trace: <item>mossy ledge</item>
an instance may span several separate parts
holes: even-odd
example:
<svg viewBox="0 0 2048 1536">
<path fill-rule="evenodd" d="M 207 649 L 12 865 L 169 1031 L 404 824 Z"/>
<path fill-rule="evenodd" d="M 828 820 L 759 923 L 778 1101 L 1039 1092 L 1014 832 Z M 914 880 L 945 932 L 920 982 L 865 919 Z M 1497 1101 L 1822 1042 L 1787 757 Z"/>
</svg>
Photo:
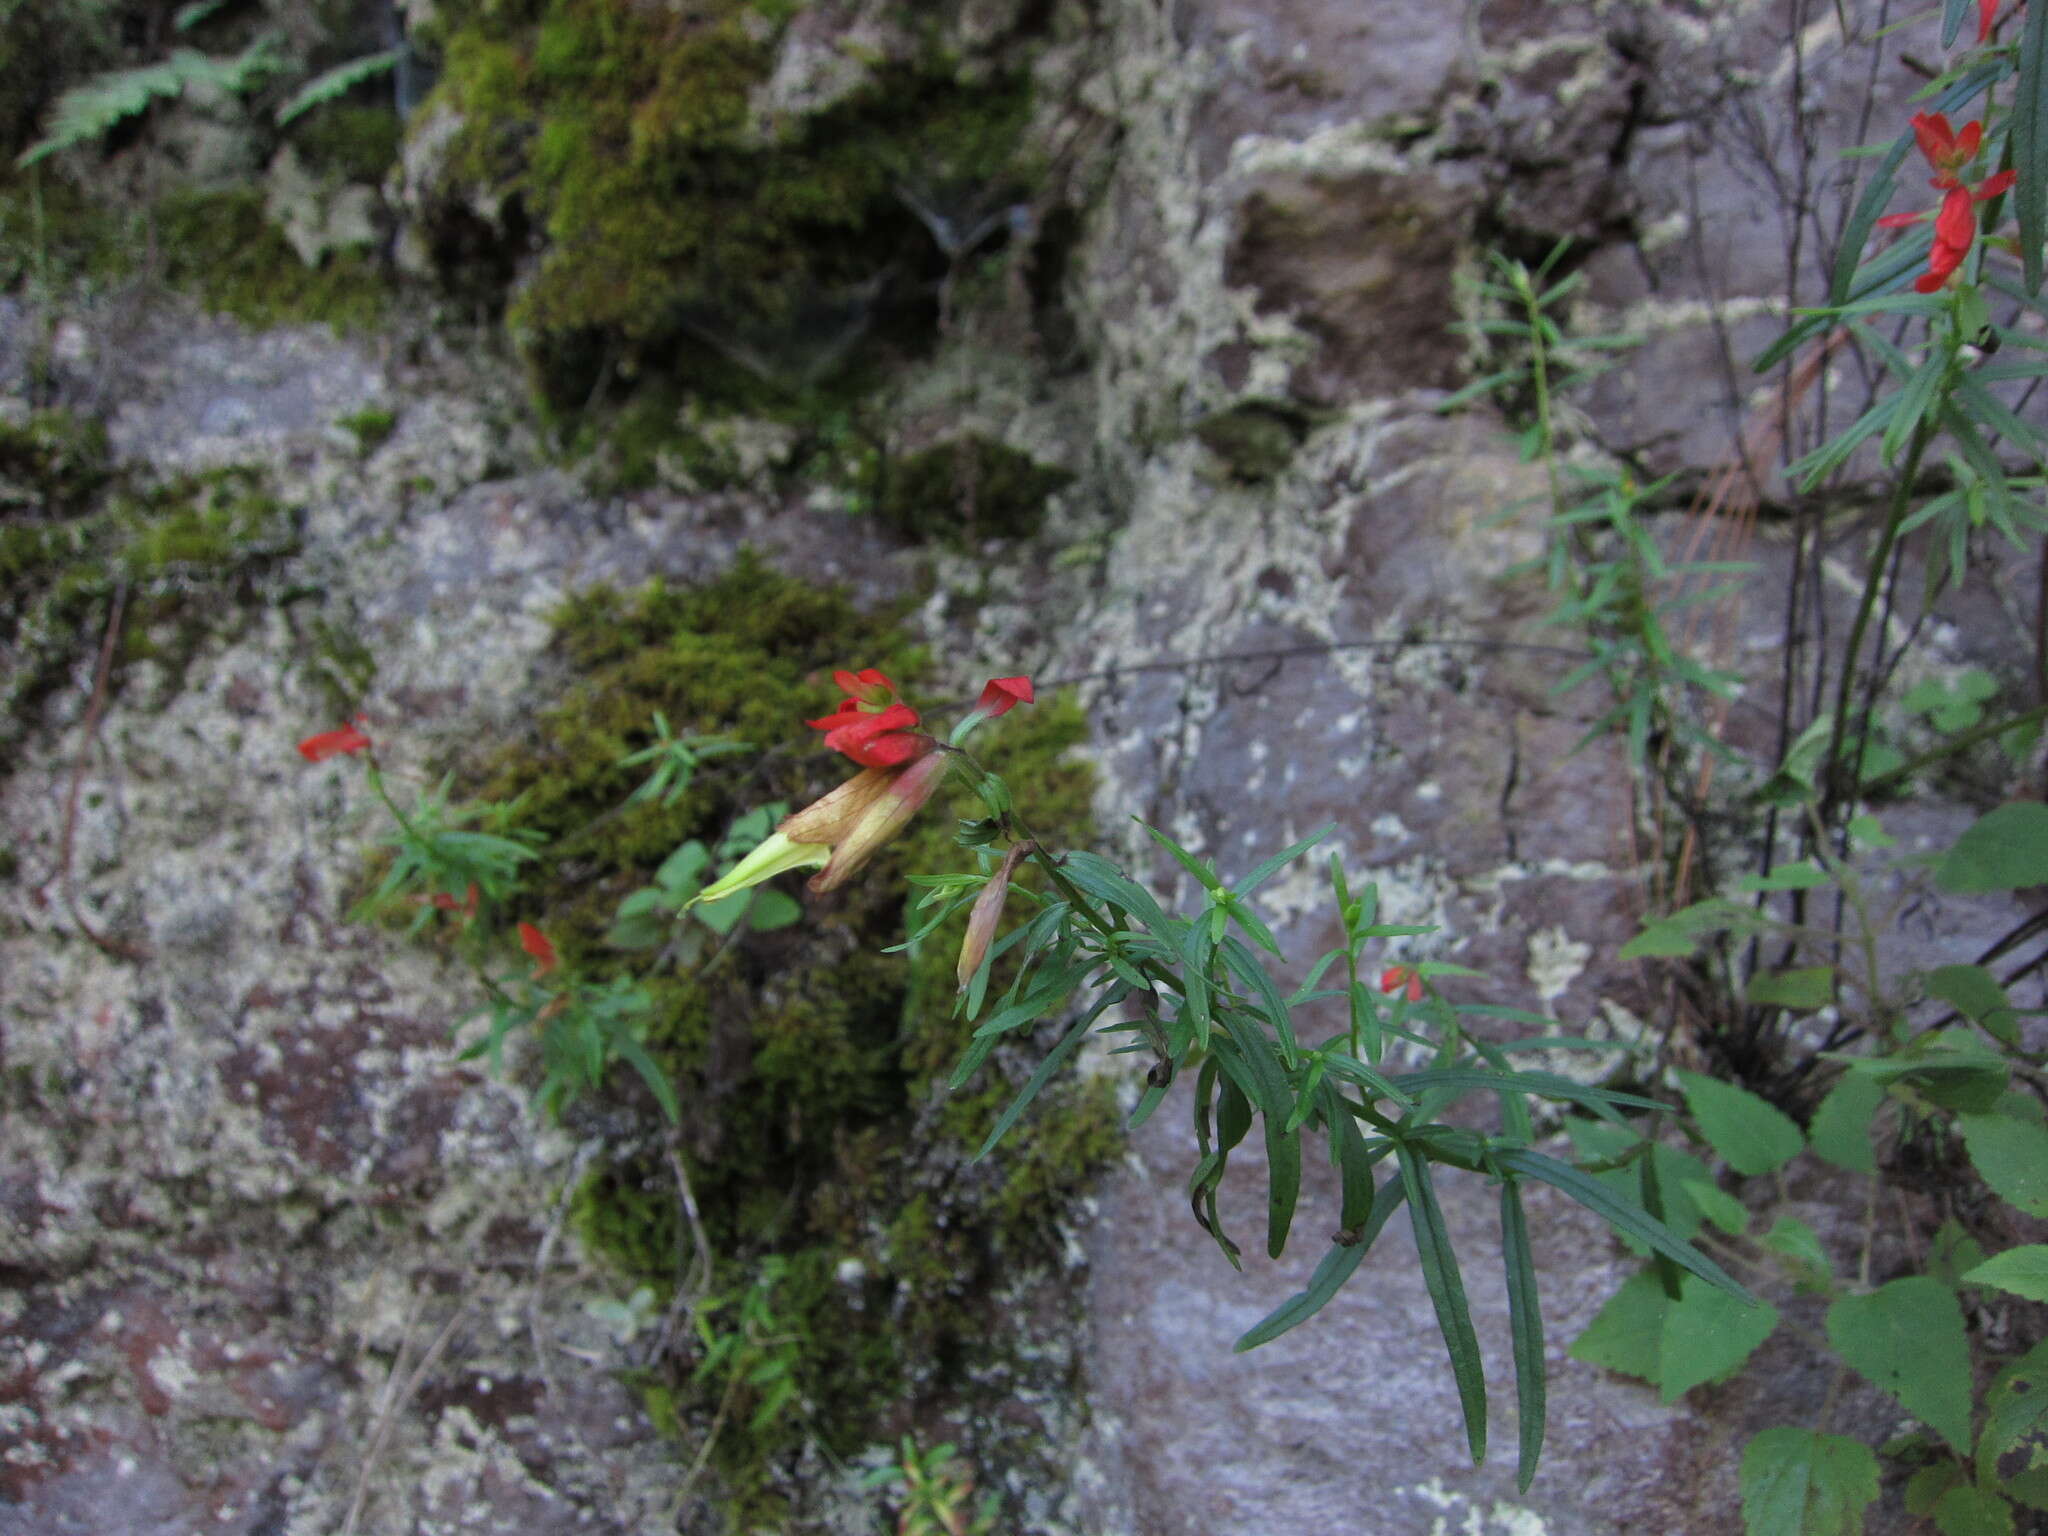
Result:
<svg viewBox="0 0 2048 1536">
<path fill-rule="evenodd" d="M 952 931 L 905 955 L 878 952 L 905 937 L 905 872 L 956 869 L 966 861 L 943 797 L 847 891 L 810 901 L 801 924 L 742 938 L 717 961 L 684 975 L 603 945 L 616 908 L 686 838 L 716 842 L 736 815 L 773 799 L 802 804 L 844 776 L 801 722 L 830 705 L 832 667 L 879 665 L 916 699 L 931 668 L 894 613 L 863 614 L 842 594 L 774 573 L 745 556 L 727 575 L 699 588 L 583 593 L 558 613 L 552 661 L 573 677 L 559 704 L 536 719 L 531 739 L 504 749 L 473 777 L 482 796 L 523 800 L 523 820 L 553 840 L 515 905 L 551 935 L 567 967 L 594 980 L 634 974 L 660 1001 L 647 1044 L 675 1083 L 684 1108 L 679 1146 L 715 1259 L 714 1293 L 743 1290 L 771 1254 L 783 1265 L 773 1302 L 778 1331 L 798 1341 L 795 1371 L 801 1405 L 754 1429 L 744 1387 L 713 1450 L 730 1529 L 786 1528 L 792 1461 L 812 1441 L 842 1457 L 891 1438 L 931 1409 L 973 1416 L 970 1377 L 1002 1362 L 1016 1335 L 995 1298 L 1011 1280 L 1058 1264 L 1060 1223 L 1076 1196 L 1122 1144 L 1118 1113 L 1107 1083 L 1069 1081 L 1050 1090 L 995 1156 L 970 1160 L 1017 1085 L 991 1066 L 958 1095 L 943 1090 L 968 1033 L 952 1013 Z M 573 1206 L 582 1238 L 619 1270 L 621 1295 L 644 1283 L 665 1293 L 678 1276 L 677 1197 L 665 1154 L 645 1141 L 588 1177 Z M 987 730 L 986 761 L 1008 777 L 1044 835 L 1076 841 L 1087 836 L 1092 773 L 1069 755 L 1085 738 L 1085 721 L 1070 700 L 1044 699 Z M 707 764 L 677 804 L 620 809 L 638 779 L 617 760 L 649 742 L 656 710 L 680 733 L 719 734 L 751 743 L 752 753 Z M 652 1414 L 704 1434 L 723 1383 L 694 1381 L 689 1352 L 661 1363 L 638 1382 Z M 610 1085 L 652 1123 L 652 1102 L 630 1072 L 615 1072 Z"/>
</svg>

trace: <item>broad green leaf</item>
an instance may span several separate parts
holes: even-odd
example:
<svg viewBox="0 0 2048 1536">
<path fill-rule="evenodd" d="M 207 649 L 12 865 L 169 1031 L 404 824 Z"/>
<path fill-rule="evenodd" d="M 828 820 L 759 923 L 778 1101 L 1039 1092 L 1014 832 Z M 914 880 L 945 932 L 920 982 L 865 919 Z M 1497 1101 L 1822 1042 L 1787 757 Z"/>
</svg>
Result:
<svg viewBox="0 0 2048 1536">
<path fill-rule="evenodd" d="M 1842 1297 L 1830 1307 L 1827 1317 L 1827 1338 L 1845 1361 L 1937 1432 L 1959 1454 L 1967 1454 L 1971 1444 L 1971 1365 L 1962 1314 L 1953 1292 L 1926 1276 L 1909 1276 L 1889 1283 L 1870 1295 Z"/>
<path fill-rule="evenodd" d="M 1994 1488 L 2037 1510 L 2048 1510 L 2048 1340 L 2000 1372 L 1985 1398 L 1986 1417 L 1975 1452 L 1975 1470 L 1979 1484 Z"/>
<path fill-rule="evenodd" d="M 1680 1186 L 1713 1224 L 1731 1235 L 1740 1236 L 1748 1229 L 1749 1214 L 1743 1203 L 1708 1180 L 1684 1180 Z"/>
<path fill-rule="evenodd" d="M 763 932 L 776 930 L 790 926 L 801 920 L 803 913 L 800 903 L 782 891 L 770 889 L 758 889 L 754 894 L 754 902 L 748 914 L 748 924 L 751 929 Z"/>
<path fill-rule="evenodd" d="M 1482 1363 L 1454 1251 L 1434 1189 L 1427 1159 L 1402 1142 L 1396 1145 L 1423 1277 L 1444 1339 L 1458 1389 L 1470 1451 L 1475 1464 L 1483 1462 L 1486 1448 L 1486 1397 Z"/>
<path fill-rule="evenodd" d="M 1503 1250 L 1510 1315 L 1512 1354 L 1516 1371 L 1519 1440 L 1518 1455 L 1518 1490 L 1526 1494 L 1540 1459 L 1547 1413 L 1547 1387 L 1543 1329 L 1535 1270 L 1518 1183 L 1512 1179 L 1502 1180 L 1501 1198 Z"/>
<path fill-rule="evenodd" d="M 1673 1306 L 1655 1272 L 1646 1269 L 1635 1272 L 1605 1304 L 1566 1352 L 1571 1358 L 1657 1384 L 1661 1376 L 1661 1343 L 1664 1316 Z"/>
<path fill-rule="evenodd" d="M 1851 1071 L 1883 1085 L 1904 1083 L 1937 1105 L 1972 1113 L 1991 1111 L 2005 1092 L 2011 1071 L 2003 1057 L 1984 1049 L 1968 1036 L 1956 1033 L 1922 1039 L 1907 1050 L 1883 1057 L 1852 1060 Z"/>
<path fill-rule="evenodd" d="M 1833 999 L 1833 969 L 1830 965 L 1755 975 L 1748 985 L 1746 1001 L 1753 1005 L 1774 1006 L 1796 1011 L 1809 1011 L 1827 1006 Z"/>
<path fill-rule="evenodd" d="M 1813 1152 L 1828 1162 L 1852 1172 L 1875 1174 L 1876 1163 L 1871 1141 L 1872 1121 L 1887 1098 L 1883 1084 L 1867 1074 L 1851 1071 L 1844 1074 L 1824 1097 L 1809 1127 Z"/>
<path fill-rule="evenodd" d="M 1947 965 L 1930 972 L 1926 977 L 1927 993 L 1949 1004 L 2005 1044 L 2015 1046 L 2019 1044 L 2016 1014 L 2000 983 L 1988 969 L 1975 965 Z"/>
<path fill-rule="evenodd" d="M 1777 1327 L 1778 1311 L 1768 1304 L 1748 1305 L 1689 1274 L 1682 1276 L 1680 1299 L 1666 1307 L 1660 1329 L 1658 1382 L 1664 1403 L 1670 1404 L 1694 1387 L 1723 1379 L 1737 1370 Z"/>
<path fill-rule="evenodd" d="M 1972 1163 L 1988 1185 L 2000 1196 L 2031 1216 L 2048 1218 L 2048 1130 L 2032 1122 L 2002 1113 L 1965 1113 L 1958 1119 Z"/>
<path fill-rule="evenodd" d="M 2015 1529 L 2011 1504 L 1998 1495 L 1971 1484 L 1962 1484 L 1947 1490 L 1934 1505 L 1933 1518 L 1942 1536 L 2014 1536 Z"/>
<path fill-rule="evenodd" d="M 1864 1512 L 1879 1496 L 1879 1467 L 1873 1451 L 1857 1440 L 1784 1425 L 1753 1436 L 1744 1451 L 1740 1470 L 1746 1536 L 1860 1536 Z"/>
<path fill-rule="evenodd" d="M 2032 1244 L 2005 1250 L 1961 1276 L 1966 1283 L 1996 1287 L 2034 1302 L 2048 1302 L 2048 1245 Z"/>
<path fill-rule="evenodd" d="M 1805 1141 L 1796 1124 L 1788 1116 L 1748 1090 L 1697 1073 L 1677 1072 L 1692 1115 L 1714 1149 L 1738 1173 L 1753 1176 L 1768 1173 L 1785 1164 L 1801 1150 Z"/>
<path fill-rule="evenodd" d="M 1495 1153 L 1495 1159 L 1502 1168 L 1549 1183 L 1588 1208 L 1625 1236 L 1632 1236 L 1675 1263 L 1746 1302 L 1755 1304 L 1750 1294 L 1708 1258 L 1676 1237 L 1670 1229 L 1641 1210 L 1620 1200 L 1595 1178 L 1545 1155 L 1526 1148 L 1508 1148 Z"/>
<path fill-rule="evenodd" d="M 2048 805 L 2037 802 L 2015 802 L 1999 807 L 1978 820 L 1960 836 L 1936 868 L 1935 879 L 1942 888 L 1952 892 L 1970 894 L 2026 888 L 2048 882 Z M 2037 12 L 2048 12 L 2048 7 L 2036 7 Z"/>
</svg>

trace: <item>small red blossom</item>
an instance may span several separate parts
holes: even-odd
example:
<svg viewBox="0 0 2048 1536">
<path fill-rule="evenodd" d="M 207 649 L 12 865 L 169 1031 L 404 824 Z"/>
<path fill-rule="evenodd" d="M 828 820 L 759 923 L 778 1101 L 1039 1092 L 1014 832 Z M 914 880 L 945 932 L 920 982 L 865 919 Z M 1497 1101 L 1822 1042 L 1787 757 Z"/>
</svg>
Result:
<svg viewBox="0 0 2048 1536">
<path fill-rule="evenodd" d="M 1914 281 L 1916 292 L 1931 293 L 1943 287 L 1965 258 L 1974 240 L 1976 225 L 1973 200 L 1967 188 L 1957 187 L 1948 192 L 1935 221 L 1934 241 L 1929 256 L 1929 270 Z"/>
<path fill-rule="evenodd" d="M 1979 0 L 1979 29 L 1977 41 L 1980 45 L 1988 40 L 1994 24 L 1999 6 L 1999 0 Z"/>
<path fill-rule="evenodd" d="M 536 979 L 548 975 L 557 966 L 557 954 L 551 942 L 535 925 L 521 920 L 517 925 L 521 949 L 535 961 L 534 975 Z"/>
<path fill-rule="evenodd" d="M 896 690 L 892 682 L 877 669 L 869 668 L 860 671 L 836 670 L 833 675 L 835 684 L 848 696 L 848 701 L 883 707 L 895 701 Z"/>
<path fill-rule="evenodd" d="M 930 752 L 934 745 L 930 738 L 912 733 L 920 721 L 917 713 L 899 702 L 873 713 L 847 702 L 838 713 L 806 723 L 825 732 L 824 745 L 865 767 L 894 767 Z"/>
<path fill-rule="evenodd" d="M 1409 1002 L 1421 1001 L 1424 991 L 1421 976 L 1414 968 L 1402 964 L 1385 968 L 1380 978 L 1380 989 L 1383 994 L 1391 995 L 1404 990 Z"/>
<path fill-rule="evenodd" d="M 300 741 L 296 750 L 309 762 L 318 763 L 337 755 L 350 755 L 370 749 L 373 744 L 370 738 L 358 728 L 358 723 L 353 722 L 336 729 L 311 736 Z"/>
<path fill-rule="evenodd" d="M 1946 190 L 1962 185 L 1958 174 L 1980 151 L 1983 127 L 1980 120 L 1972 120 L 1959 131 L 1953 130 L 1944 113 L 1918 113 L 1910 121 L 1920 150 L 1936 173 L 1930 184 L 1938 189 Z"/>
<path fill-rule="evenodd" d="M 1032 704 L 1034 696 L 1031 680 L 1025 676 L 991 679 L 986 683 L 976 707 L 976 712 L 985 719 L 998 718 L 1019 703 Z"/>
<path fill-rule="evenodd" d="M 467 918 L 473 917 L 478 910 L 480 895 L 478 883 L 471 880 L 468 884 L 465 897 L 460 901 L 447 892 L 434 893 L 430 903 L 439 910 L 458 913 Z"/>
</svg>

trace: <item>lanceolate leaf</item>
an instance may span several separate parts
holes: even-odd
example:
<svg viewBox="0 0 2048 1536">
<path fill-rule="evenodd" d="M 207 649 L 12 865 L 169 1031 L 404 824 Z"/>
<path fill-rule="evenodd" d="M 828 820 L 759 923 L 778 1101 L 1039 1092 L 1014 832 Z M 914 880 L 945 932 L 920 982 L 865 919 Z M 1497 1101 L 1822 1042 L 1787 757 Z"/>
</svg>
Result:
<svg viewBox="0 0 2048 1536">
<path fill-rule="evenodd" d="M 1456 1259 L 1434 1190 L 1427 1160 L 1402 1143 L 1396 1149 L 1407 1194 L 1421 1268 L 1447 1348 L 1458 1389 L 1470 1450 L 1475 1464 L 1483 1461 L 1486 1447 L 1486 1397 L 1482 1364 Z"/>
<path fill-rule="evenodd" d="M 2032 1244 L 2007 1250 L 1968 1271 L 1962 1278 L 1967 1283 L 1994 1286 L 2032 1301 L 2048 1303 L 2048 1245 Z"/>
<path fill-rule="evenodd" d="M 2048 1219 L 2048 1129 L 2033 1121 L 2002 1113 L 1966 1113 L 1959 1117 L 1967 1149 L 1978 1172 L 1999 1195 L 2029 1215 Z"/>
<path fill-rule="evenodd" d="M 1503 1248 L 1510 1315 L 1512 1350 L 1516 1370 L 1519 1435 L 1518 1489 L 1526 1493 L 1534 1476 L 1543 1443 L 1547 1406 L 1547 1389 L 1543 1331 L 1534 1266 L 1518 1182 L 1512 1179 L 1502 1180 L 1501 1200 Z"/>
<path fill-rule="evenodd" d="M 1235 1343 L 1234 1351 L 1241 1352 L 1263 1344 L 1314 1316 L 1333 1297 L 1358 1266 L 1387 1221 L 1406 1198 L 1406 1188 L 1402 1177 L 1390 1177 L 1378 1192 L 1358 1243 L 1334 1245 L 1321 1261 L 1306 1288 L 1276 1309 Z"/>
<path fill-rule="evenodd" d="M 1744 1301 L 1754 1304 L 1754 1298 L 1710 1259 L 1676 1237 L 1661 1223 L 1651 1218 L 1638 1207 L 1624 1203 L 1595 1179 L 1564 1163 L 1528 1149 L 1508 1149 L 1494 1153 L 1495 1160 L 1504 1168 L 1550 1184 L 1593 1211 L 1619 1232 L 1632 1237 L 1705 1280 Z"/>
<path fill-rule="evenodd" d="M 2048 6 L 2035 4 L 2026 8 L 2021 42 L 2018 81 L 2008 120 L 2011 150 L 2017 179 L 2013 193 L 2023 256 L 2023 280 L 2028 294 L 2037 294 L 2043 285 L 2042 248 L 2048 237 Z"/>
</svg>

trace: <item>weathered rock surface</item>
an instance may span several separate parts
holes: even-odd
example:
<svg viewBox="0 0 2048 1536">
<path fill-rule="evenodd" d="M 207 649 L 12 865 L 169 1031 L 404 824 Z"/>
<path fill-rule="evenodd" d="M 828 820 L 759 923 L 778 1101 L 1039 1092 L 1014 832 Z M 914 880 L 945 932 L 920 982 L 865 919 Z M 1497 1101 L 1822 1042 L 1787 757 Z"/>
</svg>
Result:
<svg viewBox="0 0 2048 1536">
<path fill-rule="evenodd" d="M 1651 345 L 1574 402 L 1599 440 L 1661 469 L 1719 462 L 1752 399 L 1742 361 L 1823 263 L 1824 182 L 1781 224 L 1781 182 L 1862 134 L 1863 81 L 1820 6 L 1363 7 L 1312 0 L 1104 0 L 1088 102 L 1117 128 L 1065 275 L 1080 368 L 1047 379 L 1035 359 L 978 356 L 968 331 L 905 394 L 918 433 L 976 432 L 1074 472 L 1037 543 L 967 554 L 902 552 L 826 503 L 746 491 L 597 500 L 539 457 L 502 382 L 446 359 L 423 371 L 328 338 L 181 319 L 114 330 L 85 314 L 60 364 L 78 398 L 106 407 L 118 452 L 168 468 L 264 462 L 305 508 L 300 568 L 322 618 L 375 652 L 377 707 L 433 741 L 518 730 L 552 604 L 583 584 L 710 574 L 744 545 L 873 600 L 911 592 L 927 558 L 941 578 L 923 622 L 962 662 L 1076 682 L 1097 720 L 1106 826 L 1136 811 L 1234 871 L 1319 826 L 1396 919 L 1442 926 L 1404 952 L 1482 971 L 1464 995 L 1626 1033 L 1660 1004 L 1616 954 L 1642 909 L 1626 762 L 1606 745 L 1572 758 L 1590 706 L 1550 690 L 1566 667 L 1540 585 L 1504 573 L 1539 549 L 1538 477 L 1484 415 L 1444 419 L 1432 407 L 1464 370 L 1458 277 L 1492 241 L 1535 259 L 1562 233 L 1594 244 L 1584 319 L 1648 332 Z M 558 1132 L 448 1049 L 467 981 L 389 934 L 339 922 L 367 822 L 336 771 L 300 765 L 289 743 L 319 724 L 305 629 L 283 608 L 233 623 L 173 687 L 129 689 L 88 736 L 91 644 L 0 798 L 19 869 L 0 889 L 0 1046 L 13 1098 L 0 1134 L 0 1534 L 653 1531 L 672 1527 L 679 1463 L 617 1379 L 647 1346 L 590 1310 L 620 1297 L 564 1229 L 562 1192 L 607 1127 Z M 1287 1258 L 1235 1276 L 1184 1211 L 1192 1141 L 1169 1101 L 1076 1238 L 1091 1275 L 1080 1337 L 1090 1382 L 1069 1487 L 1009 1487 L 1018 1530 L 1152 1536 L 1358 1529 L 1378 1536 L 1739 1530 L 1733 1459 L 1748 1432 L 1818 1412 L 1826 1369 L 1788 1345 L 1738 1382 L 1664 1407 L 1650 1390 L 1561 1358 L 1630 1261 L 1562 1200 L 1533 1210 L 1556 1369 L 1546 1468 L 1528 1496 L 1513 1492 L 1511 1418 L 1495 1407 L 1493 1461 L 1471 1470 L 1426 1295 L 1396 1233 L 1321 1320 L 1243 1357 L 1229 1343 L 1306 1278 L 1335 1219 L 1330 1190 L 1312 1185 Z M 1499 1399 L 1508 1393 L 1493 1192 L 1460 1178 L 1444 1194 Z M 1298 961 L 1332 938 L 1318 862 L 1269 886 L 1263 906 Z M 773 110 L 813 109 L 840 89 L 837 42 L 814 18 L 794 35 Z M 1249 401 L 1277 422 L 1249 476 L 1196 432 Z M 0 386 L 20 395 L 36 343 L 19 308 L 0 312 Z M 1924 923 L 1910 956 L 1955 958 L 1990 908 Z M 334 422 L 368 402 L 392 407 L 397 430 L 365 458 Z M 1254 1227 L 1262 1167 L 1248 1154 L 1227 1191 L 1233 1225 Z M 1883 1432 L 1886 1407 L 1850 1391 L 1833 1424 Z M 71 889 L 95 926 L 146 960 L 95 950 L 65 912 Z M 1808 1220 L 1835 1236 L 1834 1191 L 1814 1189 Z M 1990 617 L 1952 640 L 2001 652 Z M 1749 597 L 1765 613 L 1784 577 L 1772 566 Z M 852 1500 L 836 1529 L 873 1525 Z"/>
</svg>

